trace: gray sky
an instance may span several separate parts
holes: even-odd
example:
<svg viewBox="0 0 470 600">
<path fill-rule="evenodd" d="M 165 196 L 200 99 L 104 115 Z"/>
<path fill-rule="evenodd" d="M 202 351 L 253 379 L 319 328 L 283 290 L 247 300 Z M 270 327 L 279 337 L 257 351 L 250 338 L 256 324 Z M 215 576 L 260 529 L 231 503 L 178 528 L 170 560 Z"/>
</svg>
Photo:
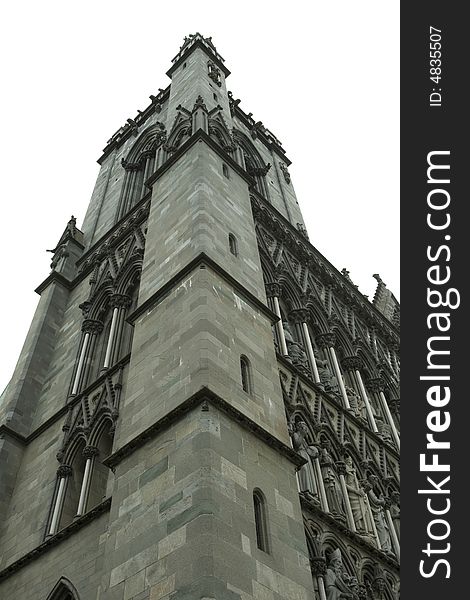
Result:
<svg viewBox="0 0 470 600">
<path fill-rule="evenodd" d="M 399 2 L 369 0 L 301 1 L 174 2 L 105 0 L 70 3 L 57 0 L 30 1 L 3 3 L 0 15 L 0 53 L 3 62 L 0 107 L 2 117 L 1 164 L 2 197 L 0 228 L 3 286 L 1 297 L 2 335 L 0 370 L 0 392 L 11 377 L 39 297 L 32 291 L 48 276 L 51 257 L 44 249 L 54 247 L 72 213 L 82 223 L 99 168 L 96 161 L 110 136 L 129 118 L 150 104 L 148 97 L 170 83 L 165 74 L 185 35 L 199 31 L 212 39 L 232 73 L 227 82 L 245 112 L 250 112 L 279 138 L 293 164 L 289 169 L 312 243 L 339 269 L 346 267 L 360 290 L 372 299 L 376 283 L 371 274 L 378 273 L 398 298 L 399 286 Z"/>
</svg>

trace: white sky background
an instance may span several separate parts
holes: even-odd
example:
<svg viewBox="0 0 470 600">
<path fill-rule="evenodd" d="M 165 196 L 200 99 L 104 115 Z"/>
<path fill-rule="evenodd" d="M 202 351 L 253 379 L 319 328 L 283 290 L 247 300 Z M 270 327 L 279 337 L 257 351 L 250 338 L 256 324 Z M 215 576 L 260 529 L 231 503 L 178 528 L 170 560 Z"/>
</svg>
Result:
<svg viewBox="0 0 470 600">
<path fill-rule="evenodd" d="M 4 2 L 0 11 L 0 37 L 1 75 L 0 112 L 2 120 L 1 159 L 0 257 L 2 261 L 0 393 L 11 376 L 39 298 L 33 291 L 49 273 L 50 255 L 45 248 L 54 248 L 72 213 L 81 227 L 99 168 L 96 162 L 107 141 L 118 128 L 150 103 L 149 96 L 170 83 L 165 74 L 186 35 L 199 31 L 212 39 L 232 73 L 226 83 L 245 112 L 250 112 L 279 138 L 293 164 L 289 168 L 311 241 L 338 269 L 347 268 L 353 281 L 372 299 L 376 284 L 371 274 L 378 273 L 398 298 L 399 283 L 399 2 L 368 0 L 312 0 L 308 2 L 250 1 L 217 2 L 137 0 L 83 0 L 74 3 L 55 0 Z"/>
</svg>

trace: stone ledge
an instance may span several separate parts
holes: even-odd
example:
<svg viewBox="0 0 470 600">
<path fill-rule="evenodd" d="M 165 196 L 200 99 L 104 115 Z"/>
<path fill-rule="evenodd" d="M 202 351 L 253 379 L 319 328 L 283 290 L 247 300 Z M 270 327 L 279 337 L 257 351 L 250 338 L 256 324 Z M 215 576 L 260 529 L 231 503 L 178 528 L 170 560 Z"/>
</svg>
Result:
<svg viewBox="0 0 470 600">
<path fill-rule="evenodd" d="M 207 387 L 204 387 L 169 413 L 142 432 L 103 461 L 106 466 L 113 469 L 127 456 L 173 424 L 189 411 L 204 403 L 210 404 L 219 409 L 229 416 L 235 419 L 240 426 L 249 431 L 268 445 L 276 450 L 296 466 L 300 468 L 306 461 L 299 454 L 231 405 Z M 208 407 L 203 406 L 202 410 L 209 410 Z"/>
<path fill-rule="evenodd" d="M 58 545 L 62 540 L 66 539 L 103 513 L 110 509 L 111 501 L 111 496 L 104 501 L 51 537 L 47 539 L 41 544 L 8 566 L 0 572 L 0 581 L 4 580 L 27 564 L 34 560 L 52 548 Z"/>
</svg>

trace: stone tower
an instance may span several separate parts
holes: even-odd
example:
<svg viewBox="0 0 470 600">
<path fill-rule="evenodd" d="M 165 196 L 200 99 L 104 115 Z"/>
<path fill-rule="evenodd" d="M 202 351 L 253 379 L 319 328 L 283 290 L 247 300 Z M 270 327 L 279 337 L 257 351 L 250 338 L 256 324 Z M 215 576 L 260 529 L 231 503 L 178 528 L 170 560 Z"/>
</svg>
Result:
<svg viewBox="0 0 470 600">
<path fill-rule="evenodd" d="M 99 161 L 101 168 L 81 231 L 72 216 L 52 253 L 51 272 L 37 289 L 41 298 L 15 371 L 0 403 L 1 598 L 29 600 L 304 600 L 346 597 L 393 600 L 398 593 L 399 523 L 397 306 L 392 318 L 382 310 L 387 291 L 383 282 L 373 304 L 360 294 L 344 270 L 340 273 L 310 244 L 288 172 L 290 162 L 278 139 L 261 123 L 245 113 L 225 86 L 229 71 L 210 38 L 197 34 L 186 37 L 167 74 L 172 82 L 110 138 Z"/>
</svg>

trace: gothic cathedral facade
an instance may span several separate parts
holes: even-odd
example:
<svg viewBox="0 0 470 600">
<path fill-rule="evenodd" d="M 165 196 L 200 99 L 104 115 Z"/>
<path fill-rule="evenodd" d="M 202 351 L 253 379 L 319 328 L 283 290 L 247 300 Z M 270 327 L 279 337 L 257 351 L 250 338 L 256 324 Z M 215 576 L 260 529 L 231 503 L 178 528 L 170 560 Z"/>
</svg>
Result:
<svg viewBox="0 0 470 600">
<path fill-rule="evenodd" d="M 37 290 L 40 301 L 13 376 L 0 401 L 0 598 L 15 600 L 330 600 L 340 599 L 395 600 L 399 597 L 399 306 L 378 275 L 376 295 L 371 303 L 358 291 L 345 270 L 339 272 L 310 244 L 288 170 L 290 162 L 279 140 L 262 123 L 243 111 L 225 83 L 230 73 L 211 39 L 195 34 L 186 38 L 167 73 L 172 83 L 151 99 L 151 104 L 112 135 L 99 161 L 101 168 L 81 231 L 72 216 L 54 249 L 50 273 Z"/>
</svg>

